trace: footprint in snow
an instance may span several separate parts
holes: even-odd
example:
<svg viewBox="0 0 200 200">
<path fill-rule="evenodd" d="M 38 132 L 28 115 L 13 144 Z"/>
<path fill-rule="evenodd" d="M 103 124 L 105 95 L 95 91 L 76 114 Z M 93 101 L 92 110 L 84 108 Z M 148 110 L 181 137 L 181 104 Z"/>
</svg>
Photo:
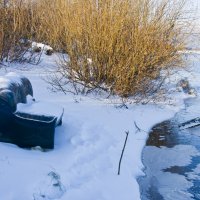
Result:
<svg viewBox="0 0 200 200">
<path fill-rule="evenodd" d="M 61 182 L 61 179 L 59 175 L 55 172 L 51 171 L 47 176 L 45 180 L 43 180 L 40 184 L 40 188 L 39 186 L 38 192 L 34 193 L 33 195 L 33 199 L 36 200 L 51 200 L 60 199 L 66 191 L 66 190 L 64 186 Z"/>
</svg>

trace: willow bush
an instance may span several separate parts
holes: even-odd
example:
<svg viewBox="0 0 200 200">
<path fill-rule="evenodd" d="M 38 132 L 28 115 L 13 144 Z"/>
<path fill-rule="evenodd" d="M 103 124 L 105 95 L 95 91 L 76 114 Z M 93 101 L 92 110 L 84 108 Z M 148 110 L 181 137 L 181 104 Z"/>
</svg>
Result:
<svg viewBox="0 0 200 200">
<path fill-rule="evenodd" d="M 183 0 L 50 0 L 40 0 L 38 1 L 32 1 L 28 14 L 22 14 L 23 18 L 19 20 L 14 20 L 16 15 L 12 16 L 13 26 L 9 26 L 8 32 L 13 33 L 20 33 L 21 28 L 29 31 L 18 35 L 29 35 L 37 41 L 47 43 L 57 50 L 67 53 L 67 56 L 63 56 L 60 61 L 58 73 L 51 82 L 54 87 L 66 92 L 72 85 L 77 93 L 80 92 L 86 93 L 98 89 L 124 97 L 134 96 L 142 99 L 156 93 L 169 73 L 165 72 L 182 65 L 182 60 L 181 56 L 178 52 L 184 48 L 185 35 L 183 30 L 186 19 L 182 20 L 183 8 L 184 4 Z M 14 42 L 20 41 L 18 37 L 14 37 Z M 5 23 L 0 17 L 0 24 Z M 21 13 L 24 9 L 16 9 Z M 2 38 L 2 32 L 0 32 L 0 38 Z"/>
<path fill-rule="evenodd" d="M 31 18 L 31 9 L 30 4 L 28 4 L 26 0 L 0 0 L 0 63 L 4 60 L 11 61 L 18 60 L 22 59 L 23 56 L 27 50 L 27 44 L 24 39 L 29 38 L 31 38 L 31 26 L 30 22 Z"/>
<path fill-rule="evenodd" d="M 56 80 L 52 83 L 55 87 L 65 90 L 65 83 L 71 83 L 76 87 L 76 91 L 86 92 L 99 88 L 124 97 L 135 95 L 135 96 L 143 98 L 154 93 L 159 89 L 168 73 L 162 73 L 166 75 L 161 77 L 161 71 L 165 70 L 169 70 L 176 66 L 182 66 L 182 60 L 178 51 L 182 50 L 184 46 L 184 34 L 182 30 L 183 26 L 181 21 L 183 1 L 171 0 L 159 0 L 159 4 L 157 0 L 87 0 L 57 0 L 49 2 L 45 1 L 40 1 L 39 8 L 46 8 L 47 13 L 40 12 L 39 17 L 41 19 L 41 29 L 38 30 L 39 36 L 41 36 L 51 44 L 67 52 L 69 58 L 61 61 L 59 71 L 63 77 Z"/>
</svg>

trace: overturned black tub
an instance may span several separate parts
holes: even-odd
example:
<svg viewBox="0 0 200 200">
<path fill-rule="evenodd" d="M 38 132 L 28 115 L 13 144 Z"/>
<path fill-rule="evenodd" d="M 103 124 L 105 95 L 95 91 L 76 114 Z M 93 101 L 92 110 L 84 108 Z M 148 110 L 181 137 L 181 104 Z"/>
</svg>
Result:
<svg viewBox="0 0 200 200">
<path fill-rule="evenodd" d="M 0 140 L 1 142 L 5 142 L 12 143 L 13 141 L 13 136 L 14 126 L 13 122 L 14 120 L 14 116 L 13 111 L 9 104 L 4 100 L 0 98 Z"/>
<path fill-rule="evenodd" d="M 26 96 L 29 95 L 33 96 L 32 86 L 30 82 L 27 78 L 18 75 L 14 76 L 16 74 L 12 73 L 4 77 L 0 77 L 0 142 L 3 142 L 15 144 L 20 147 L 27 148 L 39 146 L 46 149 L 54 149 L 54 135 L 56 126 L 62 125 L 62 117 L 65 109 L 54 104 L 32 100 L 28 104 L 27 101 Z M 49 109 L 53 107 L 53 111 Z M 26 80 L 26 82 L 23 81 Z"/>
<path fill-rule="evenodd" d="M 54 137 L 56 122 L 57 118 L 53 116 L 44 116 L 28 114 L 24 113 L 16 112 L 14 116 L 14 120 L 15 134 L 14 142 L 19 146 L 23 148 L 28 148 L 38 146 L 48 149 L 53 149 L 54 147 Z"/>
</svg>

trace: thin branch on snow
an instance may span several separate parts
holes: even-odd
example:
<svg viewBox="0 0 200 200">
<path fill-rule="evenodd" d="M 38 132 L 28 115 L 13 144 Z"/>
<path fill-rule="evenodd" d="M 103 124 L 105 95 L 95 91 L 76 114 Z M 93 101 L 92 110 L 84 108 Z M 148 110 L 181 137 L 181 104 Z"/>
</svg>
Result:
<svg viewBox="0 0 200 200">
<path fill-rule="evenodd" d="M 148 131 L 146 131 L 140 128 L 134 120 L 135 129 L 136 127 L 136 132 L 134 133 L 143 132 L 148 133 Z"/>
<path fill-rule="evenodd" d="M 124 132 L 126 133 L 126 137 L 124 145 L 122 151 L 119 163 L 118 170 L 118 175 L 120 175 L 121 163 L 123 156 L 126 145 L 129 133 L 129 131 Z"/>
<path fill-rule="evenodd" d="M 135 129 L 136 127 L 136 130 L 137 128 L 136 133 L 138 132 L 141 132 L 141 130 L 138 126 L 134 120 Z"/>
</svg>

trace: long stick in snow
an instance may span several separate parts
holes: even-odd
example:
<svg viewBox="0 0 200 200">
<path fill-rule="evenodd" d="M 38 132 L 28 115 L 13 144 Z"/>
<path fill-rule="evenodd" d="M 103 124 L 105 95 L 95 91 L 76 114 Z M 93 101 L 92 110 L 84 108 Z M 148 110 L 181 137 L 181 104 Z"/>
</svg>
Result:
<svg viewBox="0 0 200 200">
<path fill-rule="evenodd" d="M 197 118 L 190 120 L 179 125 L 179 127 L 182 131 L 184 129 L 193 128 L 199 126 L 200 126 L 200 117 L 197 117 Z"/>
<path fill-rule="evenodd" d="M 126 137 L 124 145 L 122 151 L 119 163 L 118 170 L 118 175 L 120 175 L 121 162 L 123 157 L 124 152 L 126 145 L 129 133 L 129 131 L 124 132 L 126 133 Z"/>
</svg>

